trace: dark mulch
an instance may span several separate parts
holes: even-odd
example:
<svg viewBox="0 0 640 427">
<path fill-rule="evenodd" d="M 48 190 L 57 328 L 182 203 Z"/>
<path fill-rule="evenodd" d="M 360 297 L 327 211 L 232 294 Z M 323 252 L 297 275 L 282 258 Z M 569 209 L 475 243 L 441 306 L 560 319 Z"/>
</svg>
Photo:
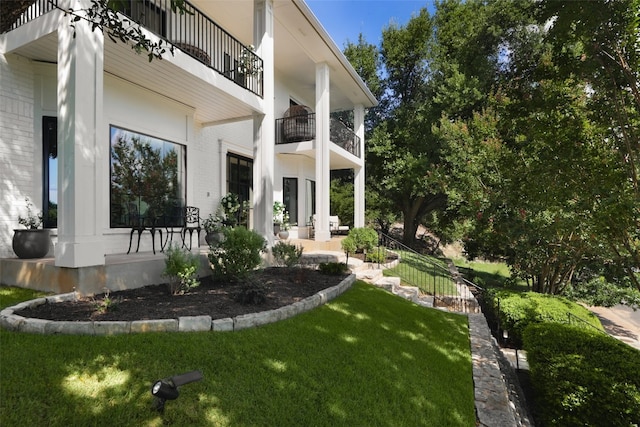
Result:
<svg viewBox="0 0 640 427">
<path fill-rule="evenodd" d="M 274 267 L 261 270 L 255 273 L 252 280 L 266 288 L 266 301 L 258 305 L 236 303 L 236 296 L 247 283 L 215 281 L 210 277 L 201 279 L 201 284 L 185 295 L 172 295 L 167 285 L 156 285 L 130 290 L 111 292 L 105 302 L 105 294 L 88 297 L 75 301 L 47 304 L 17 312 L 19 316 L 61 321 L 109 321 L 118 320 L 125 321 L 176 318 L 182 316 L 208 315 L 215 319 L 234 317 L 239 315 L 274 309 L 299 301 L 322 290 L 339 284 L 347 275 L 325 275 L 316 270 L 304 268 L 287 269 Z"/>
</svg>

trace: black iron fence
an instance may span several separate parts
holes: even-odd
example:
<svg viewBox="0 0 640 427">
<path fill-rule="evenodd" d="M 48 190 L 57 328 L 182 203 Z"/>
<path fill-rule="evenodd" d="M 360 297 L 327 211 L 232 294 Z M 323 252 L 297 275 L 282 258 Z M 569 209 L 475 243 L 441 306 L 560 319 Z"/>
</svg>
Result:
<svg viewBox="0 0 640 427">
<path fill-rule="evenodd" d="M 316 119 L 315 112 L 276 119 L 276 144 L 284 144 L 296 142 L 309 141 L 315 139 Z M 361 156 L 360 143 L 360 139 L 353 131 L 337 119 L 331 118 L 330 123 L 330 141 L 357 157 Z"/>
<path fill-rule="evenodd" d="M 263 96 L 263 60 L 254 53 L 252 46 L 244 45 L 189 2 L 185 2 L 185 11 L 172 10 L 171 0 L 131 0 L 116 3 L 119 11 L 158 36 L 217 72 L 259 96 Z M 57 8 L 57 0 L 36 0 L 10 28 L 14 29 L 52 10 Z"/>
<path fill-rule="evenodd" d="M 39 17 L 52 10 L 57 9 L 57 0 L 34 0 L 31 5 L 18 16 L 15 19 L 8 29 L 9 32 Z M 4 17 L 1 19 L 11 19 L 15 17 Z M 2 0 L 8 2 L 9 0 Z"/>
<path fill-rule="evenodd" d="M 385 275 L 396 276 L 400 278 L 402 284 L 419 288 L 421 293 L 433 297 L 433 306 L 443 308 L 457 312 L 478 312 L 479 308 L 473 292 L 471 288 L 479 288 L 474 284 L 465 280 L 457 271 L 450 261 L 419 253 L 411 248 L 383 233 L 379 233 L 379 244 L 378 251 L 385 250 L 398 256 L 398 262 L 386 269 Z M 378 259 L 383 259 L 388 257 L 379 256 Z"/>
</svg>

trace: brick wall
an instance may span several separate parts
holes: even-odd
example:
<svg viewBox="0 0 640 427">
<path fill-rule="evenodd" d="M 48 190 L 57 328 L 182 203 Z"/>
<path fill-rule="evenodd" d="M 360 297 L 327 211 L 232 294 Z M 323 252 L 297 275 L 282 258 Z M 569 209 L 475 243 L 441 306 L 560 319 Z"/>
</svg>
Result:
<svg viewBox="0 0 640 427">
<path fill-rule="evenodd" d="M 0 55 L 0 124 L 0 257 L 15 257 L 11 245 L 14 228 L 18 228 L 18 215 L 25 213 L 25 197 L 30 197 L 37 207 L 40 203 L 40 196 L 35 194 L 38 183 L 34 181 L 34 156 L 36 147 L 34 145 L 34 76 L 32 67 L 29 61 L 16 55 Z"/>
</svg>

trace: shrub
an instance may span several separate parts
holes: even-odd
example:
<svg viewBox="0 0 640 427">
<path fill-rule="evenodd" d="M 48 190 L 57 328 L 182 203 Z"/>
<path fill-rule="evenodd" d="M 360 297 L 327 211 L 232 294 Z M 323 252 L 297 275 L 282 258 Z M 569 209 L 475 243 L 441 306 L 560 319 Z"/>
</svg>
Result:
<svg viewBox="0 0 640 427">
<path fill-rule="evenodd" d="M 588 328 L 592 326 L 598 329 L 603 330 L 599 320 L 594 314 L 587 309 L 563 297 L 533 292 L 521 292 L 491 289 L 487 291 L 491 306 L 503 329 L 509 331 L 509 339 L 515 346 L 522 347 L 522 333 L 527 326 L 534 323 L 550 322 L 561 323 L 571 323 L 576 322 Z"/>
<path fill-rule="evenodd" d="M 224 229 L 224 240 L 216 247 L 212 247 L 208 255 L 214 275 L 218 277 L 226 277 L 232 280 L 241 280 L 249 276 L 251 272 L 260 265 L 262 260 L 260 255 L 266 248 L 266 242 L 264 238 L 253 230 L 249 230 L 242 226 Z"/>
<path fill-rule="evenodd" d="M 180 248 L 171 245 L 166 251 L 165 268 L 162 275 L 168 278 L 170 291 L 174 295 L 187 293 L 193 288 L 199 286 L 200 282 L 197 278 L 197 273 L 200 266 L 200 260 L 198 256 Z"/>
<path fill-rule="evenodd" d="M 280 241 L 272 247 L 272 254 L 273 254 L 275 263 L 280 266 L 290 267 L 289 268 L 299 264 L 303 252 L 303 248 L 294 244 L 285 242 L 284 241 Z"/>
<path fill-rule="evenodd" d="M 320 263 L 318 268 L 323 274 L 334 275 L 339 275 L 348 273 L 348 267 L 346 263 L 329 262 L 327 263 Z"/>
<path fill-rule="evenodd" d="M 531 378 L 535 392 L 536 412 L 538 416 L 536 423 L 549 426 L 626 426 L 637 425 L 640 418 L 640 351 L 604 334 L 572 326 L 548 323 L 529 326 L 524 332 L 523 340 L 530 368 Z"/>
<path fill-rule="evenodd" d="M 384 263 L 387 257 L 387 252 L 386 248 L 380 246 L 366 253 L 365 261 L 373 263 Z"/>
<path fill-rule="evenodd" d="M 348 236 L 341 241 L 341 246 L 343 250 L 347 255 L 350 253 L 355 253 L 357 248 L 357 246 L 354 238 L 350 236 Z"/>
<path fill-rule="evenodd" d="M 267 293 L 267 287 L 263 284 L 258 282 L 249 276 L 245 278 L 246 282 L 242 286 L 238 293 L 235 296 L 235 301 L 242 304 L 249 305 L 258 305 L 263 303 L 266 301 Z"/>
<path fill-rule="evenodd" d="M 347 238 L 343 239 L 342 243 L 346 240 L 350 240 L 354 243 L 348 242 L 349 245 L 355 244 L 355 251 L 347 251 L 345 248 L 345 251 L 350 252 L 359 252 L 357 253 L 367 252 L 373 249 L 377 245 L 378 241 L 378 236 L 375 230 L 371 228 L 365 227 L 358 227 L 360 228 L 355 228 L 350 231 Z"/>
</svg>

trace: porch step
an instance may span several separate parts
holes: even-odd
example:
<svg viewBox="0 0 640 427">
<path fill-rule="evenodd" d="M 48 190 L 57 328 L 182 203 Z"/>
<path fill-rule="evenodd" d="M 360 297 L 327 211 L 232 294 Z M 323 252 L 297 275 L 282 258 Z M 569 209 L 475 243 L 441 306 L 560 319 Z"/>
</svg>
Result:
<svg viewBox="0 0 640 427">
<path fill-rule="evenodd" d="M 387 276 L 383 276 L 371 282 L 374 286 L 380 287 L 394 294 L 424 307 L 434 307 L 434 300 L 433 296 L 422 294 L 418 287 L 401 285 L 401 280 L 399 277 Z M 367 281 L 369 280 L 363 279 L 361 279 Z"/>
<path fill-rule="evenodd" d="M 355 271 L 357 279 L 365 281 L 369 283 L 376 284 L 376 282 L 380 280 L 384 277 L 382 270 L 376 269 L 359 269 Z"/>
</svg>

